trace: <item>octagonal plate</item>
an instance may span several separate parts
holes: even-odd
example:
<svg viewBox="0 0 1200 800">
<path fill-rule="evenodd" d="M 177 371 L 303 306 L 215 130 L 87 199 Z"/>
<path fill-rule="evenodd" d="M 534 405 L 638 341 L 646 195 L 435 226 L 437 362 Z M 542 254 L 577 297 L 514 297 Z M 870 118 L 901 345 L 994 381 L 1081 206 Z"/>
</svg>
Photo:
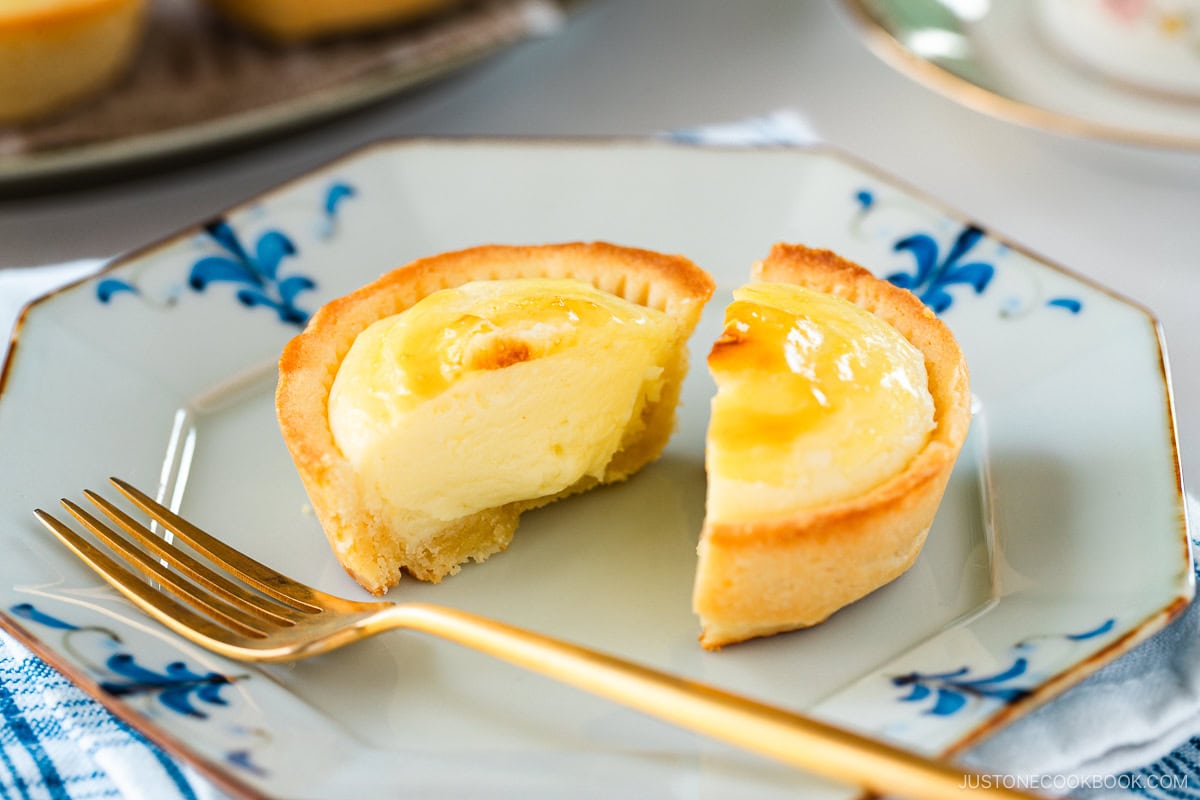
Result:
<svg viewBox="0 0 1200 800">
<path fill-rule="evenodd" d="M 418 634 L 396 634 L 306 662 L 268 667 L 231 663 L 195 648 L 144 619 L 41 530 L 29 512 L 118 474 L 171 500 L 185 515 L 266 563 L 336 594 L 364 596 L 330 554 L 275 426 L 272 401 L 276 355 L 316 306 L 418 256 L 484 243 L 531 243 L 596 239 L 685 254 L 713 273 L 720 287 L 696 334 L 678 431 L 662 459 L 625 484 L 596 491 L 527 515 L 510 550 L 435 587 L 407 579 L 388 596 L 467 608 L 812 714 L 928 753 L 951 754 L 1087 675 L 1165 625 L 1191 598 L 1193 587 L 1166 362 L 1158 325 L 1148 312 L 1076 275 L 1053 267 L 889 179 L 828 149 L 710 149 L 669 142 L 415 141 L 390 142 L 364 150 L 124 259 L 99 276 L 37 301 L 25 311 L 4 371 L 0 406 L 1 502 L 0 621 L 79 684 L 168 750 L 194 762 L 229 791 L 246 796 L 337 798 L 404 787 L 418 797 L 622 796 L 763 798 L 854 794 Z M 916 291 L 956 332 L 971 366 L 976 405 L 972 430 L 921 558 L 909 573 L 816 628 L 706 653 L 698 647 L 689 596 L 704 495 L 703 442 L 712 383 L 702 363 L 731 291 L 776 240 L 831 248 Z M 258 274 L 254 282 L 221 281 L 240 270 Z"/>
</svg>

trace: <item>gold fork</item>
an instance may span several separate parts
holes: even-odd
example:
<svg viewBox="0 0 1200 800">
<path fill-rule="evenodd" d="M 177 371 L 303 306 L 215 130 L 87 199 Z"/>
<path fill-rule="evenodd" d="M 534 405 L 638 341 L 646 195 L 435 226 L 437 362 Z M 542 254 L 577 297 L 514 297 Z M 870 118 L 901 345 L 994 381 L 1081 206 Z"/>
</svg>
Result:
<svg viewBox="0 0 1200 800">
<path fill-rule="evenodd" d="M 102 496 L 87 490 L 83 495 L 128 536 L 123 535 L 74 502 L 61 500 L 68 512 L 119 557 L 183 602 L 173 600 L 41 508 L 34 511 L 38 519 L 82 560 L 140 608 L 189 641 L 233 659 L 251 661 L 286 661 L 321 654 L 388 630 L 406 628 L 442 637 L 686 728 L 829 778 L 880 793 L 935 800 L 960 800 L 971 796 L 1010 800 L 1032 797 L 993 779 L 938 762 L 834 726 L 712 687 L 463 611 L 419 603 L 361 602 L 329 595 L 284 576 L 219 541 L 120 479 L 109 479 L 126 498 L 210 563 L 206 564 L 168 542 Z"/>
</svg>

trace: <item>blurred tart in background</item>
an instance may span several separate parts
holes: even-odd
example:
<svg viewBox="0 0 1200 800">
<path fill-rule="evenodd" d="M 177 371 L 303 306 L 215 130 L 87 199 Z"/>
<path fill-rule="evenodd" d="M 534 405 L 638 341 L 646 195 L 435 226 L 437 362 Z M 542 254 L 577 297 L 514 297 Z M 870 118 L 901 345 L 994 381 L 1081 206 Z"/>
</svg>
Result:
<svg viewBox="0 0 1200 800">
<path fill-rule="evenodd" d="M 116 81 L 132 61 L 139 44 L 147 7 L 146 0 L 6 0 L 0 4 L 0 124 L 25 122 L 54 114 L 100 91 Z"/>
</svg>

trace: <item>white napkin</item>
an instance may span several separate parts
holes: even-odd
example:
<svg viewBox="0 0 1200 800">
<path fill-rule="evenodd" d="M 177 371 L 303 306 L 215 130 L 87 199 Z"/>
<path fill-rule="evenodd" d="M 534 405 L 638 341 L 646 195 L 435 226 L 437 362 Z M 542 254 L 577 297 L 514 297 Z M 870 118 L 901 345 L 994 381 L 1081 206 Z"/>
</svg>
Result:
<svg viewBox="0 0 1200 800">
<path fill-rule="evenodd" d="M 792 109 L 780 109 L 767 114 L 727 123 L 720 123 L 670 131 L 663 135 L 675 141 L 712 146 L 765 145 L 797 145 L 817 143 L 820 139 L 816 131 L 804 116 Z"/>
</svg>

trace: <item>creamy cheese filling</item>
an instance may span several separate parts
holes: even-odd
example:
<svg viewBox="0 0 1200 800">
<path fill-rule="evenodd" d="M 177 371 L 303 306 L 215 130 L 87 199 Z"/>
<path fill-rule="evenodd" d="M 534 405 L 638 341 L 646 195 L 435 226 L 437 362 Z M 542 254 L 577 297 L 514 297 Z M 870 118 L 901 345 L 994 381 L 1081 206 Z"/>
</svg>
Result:
<svg viewBox="0 0 1200 800">
<path fill-rule="evenodd" d="M 328 401 L 329 422 L 336 445 L 362 479 L 393 507 L 447 521 L 507 503 L 553 495 L 589 476 L 600 479 L 631 425 L 638 425 L 643 407 L 659 397 L 664 365 L 678 343 L 676 325 L 665 313 L 637 305 L 573 279 L 518 279 L 475 282 L 431 294 L 400 314 L 376 322 L 359 335 L 338 370 Z"/>
<path fill-rule="evenodd" d="M 901 471 L 924 446 L 934 426 L 934 408 L 922 354 L 890 325 L 846 300 L 788 283 L 752 283 L 734 292 L 735 301 L 727 309 L 723 334 L 714 346 L 707 362 L 719 388 L 713 402 L 707 449 L 709 519 L 756 519 L 844 500 L 861 494 Z"/>
</svg>

